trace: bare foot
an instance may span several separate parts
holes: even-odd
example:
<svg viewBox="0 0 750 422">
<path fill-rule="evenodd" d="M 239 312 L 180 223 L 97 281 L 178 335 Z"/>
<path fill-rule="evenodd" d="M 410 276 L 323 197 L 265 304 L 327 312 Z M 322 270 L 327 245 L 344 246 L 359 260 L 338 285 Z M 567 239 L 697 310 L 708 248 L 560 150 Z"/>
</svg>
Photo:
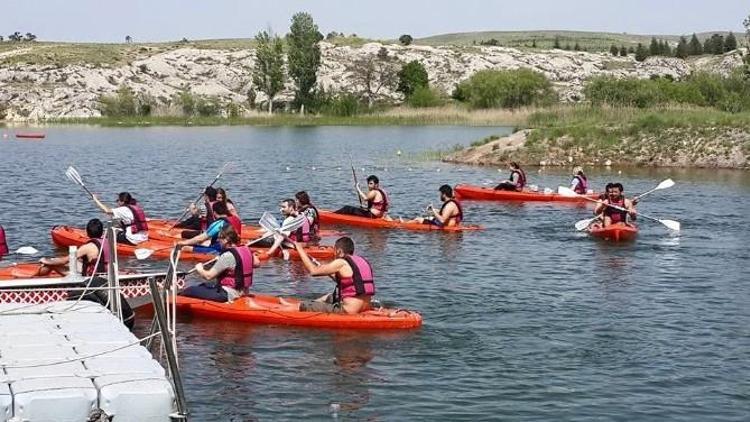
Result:
<svg viewBox="0 0 750 422">
<path fill-rule="evenodd" d="M 279 297 L 278 300 L 279 300 L 279 304 L 283 306 L 291 306 L 292 304 L 284 299 L 285 298 Z"/>
<path fill-rule="evenodd" d="M 254 299 L 250 297 L 246 297 L 245 300 L 246 307 L 252 310 L 265 310 L 268 309 L 258 304 Z"/>
</svg>

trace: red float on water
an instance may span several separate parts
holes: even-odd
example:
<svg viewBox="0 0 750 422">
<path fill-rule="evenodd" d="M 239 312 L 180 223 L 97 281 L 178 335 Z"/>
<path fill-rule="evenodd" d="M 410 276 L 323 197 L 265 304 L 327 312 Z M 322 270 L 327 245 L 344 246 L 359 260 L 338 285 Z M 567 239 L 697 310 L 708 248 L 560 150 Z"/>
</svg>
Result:
<svg viewBox="0 0 750 422">
<path fill-rule="evenodd" d="M 46 136 L 46 134 L 41 132 L 15 132 L 15 137 L 19 139 L 44 139 Z"/>
</svg>

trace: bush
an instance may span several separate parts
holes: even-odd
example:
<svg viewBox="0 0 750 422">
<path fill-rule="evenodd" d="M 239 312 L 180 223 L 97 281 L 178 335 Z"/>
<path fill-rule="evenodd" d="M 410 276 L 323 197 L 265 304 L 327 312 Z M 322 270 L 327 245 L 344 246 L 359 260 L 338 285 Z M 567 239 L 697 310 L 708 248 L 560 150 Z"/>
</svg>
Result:
<svg viewBox="0 0 750 422">
<path fill-rule="evenodd" d="M 349 117 L 354 116 L 360 113 L 363 107 L 358 97 L 350 93 L 340 93 L 339 95 L 331 96 L 322 101 L 320 108 L 322 114 L 341 117 Z"/>
<path fill-rule="evenodd" d="M 396 91 L 404 94 L 408 98 L 414 91 L 418 87 L 427 87 L 429 84 L 429 80 L 427 72 L 423 65 L 418 61 L 415 60 L 404 65 L 398 73 L 397 75 L 399 80 Z"/>
<path fill-rule="evenodd" d="M 441 93 L 429 87 L 417 87 L 412 94 L 407 100 L 407 103 L 411 106 L 417 108 L 435 107 L 442 106 L 445 102 Z"/>
<path fill-rule="evenodd" d="M 196 103 L 195 99 L 191 93 L 187 91 L 181 91 L 177 96 L 176 102 L 181 106 L 182 111 L 185 116 L 192 116 L 195 112 L 195 103 Z"/>
<path fill-rule="evenodd" d="M 655 81 L 651 80 L 644 80 L 632 78 L 620 79 L 605 76 L 594 78 L 588 82 L 584 88 L 584 94 L 589 101 L 593 104 L 603 104 L 629 106 L 643 108 L 652 106 L 661 102 L 660 93 L 657 89 L 654 89 Z"/>
<path fill-rule="evenodd" d="M 533 105 L 547 105 L 554 102 L 557 98 L 550 82 L 543 74 L 527 69 L 519 69 L 515 70 L 485 70 L 477 72 L 457 87 L 453 94 L 455 98 L 462 98 L 474 108 L 493 108 L 497 107 L 512 108 Z"/>
<path fill-rule="evenodd" d="M 118 90 L 116 94 L 110 96 L 104 95 L 99 98 L 100 110 L 103 116 L 114 116 L 118 117 L 129 116 L 136 116 L 138 109 L 135 96 L 132 90 L 128 87 L 123 85 Z"/>
<path fill-rule="evenodd" d="M 195 106 L 195 110 L 198 115 L 204 117 L 208 117 L 217 116 L 221 114 L 221 109 L 220 104 L 217 98 L 213 97 L 200 97 L 196 102 Z"/>
</svg>

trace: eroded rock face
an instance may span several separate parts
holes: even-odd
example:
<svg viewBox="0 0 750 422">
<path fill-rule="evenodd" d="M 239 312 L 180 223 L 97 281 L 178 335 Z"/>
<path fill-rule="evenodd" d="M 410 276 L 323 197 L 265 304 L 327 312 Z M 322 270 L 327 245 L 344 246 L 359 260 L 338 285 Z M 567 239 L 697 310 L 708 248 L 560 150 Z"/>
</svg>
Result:
<svg viewBox="0 0 750 422">
<path fill-rule="evenodd" d="M 0 102 L 8 104 L 7 120 L 14 121 L 76 117 L 100 116 L 98 99 L 102 94 L 112 95 L 123 85 L 152 98 L 157 108 L 169 109 L 175 95 L 184 90 L 203 95 L 215 96 L 224 104 L 235 103 L 243 110 L 249 109 L 248 92 L 252 87 L 251 74 L 254 63 L 254 50 L 210 50 L 185 47 L 154 54 L 144 53 L 130 64 L 119 67 L 84 65 L 57 66 L 43 65 L 13 65 L 0 68 Z M 582 90 L 584 81 L 596 75 L 647 78 L 653 75 L 669 75 L 679 80 L 697 69 L 727 74 L 742 63 L 738 52 L 695 58 L 686 61 L 674 58 L 652 57 L 643 62 L 636 62 L 633 57 L 615 57 L 608 54 L 557 50 L 541 51 L 525 51 L 503 47 L 443 47 L 386 45 L 370 43 L 360 47 L 337 46 L 321 41 L 322 63 L 318 73 L 318 83 L 328 92 L 361 92 L 354 78 L 351 64 L 360 58 L 373 57 L 384 53 L 397 64 L 417 60 L 424 64 L 428 72 L 431 85 L 450 95 L 456 85 L 479 70 L 529 68 L 543 73 L 551 80 L 563 101 L 579 101 L 583 99 Z M 391 87 L 385 87 L 377 93 L 377 100 L 399 102 L 404 98 Z M 293 98 L 292 82 L 288 81 L 285 89 L 274 101 L 285 102 Z M 5 56 L 27 52 L 28 47 L 1 53 Z M 255 103 L 267 102 L 267 98 L 258 91 Z"/>
</svg>

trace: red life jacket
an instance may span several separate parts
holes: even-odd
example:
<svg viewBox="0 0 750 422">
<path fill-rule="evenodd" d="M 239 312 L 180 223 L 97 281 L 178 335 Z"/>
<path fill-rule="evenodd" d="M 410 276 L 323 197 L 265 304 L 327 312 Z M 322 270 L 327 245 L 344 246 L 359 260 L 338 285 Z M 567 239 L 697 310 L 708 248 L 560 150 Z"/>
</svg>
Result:
<svg viewBox="0 0 750 422">
<path fill-rule="evenodd" d="M 129 225 L 133 234 L 140 232 L 147 232 L 148 230 L 147 220 L 145 214 L 141 208 L 141 207 L 136 204 L 129 204 L 125 206 L 130 210 L 133 215 L 133 219 Z"/>
<path fill-rule="evenodd" d="M 302 225 L 289 236 L 292 241 L 303 242 L 309 242 L 312 240 L 312 236 L 311 225 L 308 218 L 305 215 Z"/>
<path fill-rule="evenodd" d="M 252 250 L 246 246 L 239 246 L 230 248 L 225 251 L 231 253 L 235 260 L 235 267 L 224 271 L 219 277 L 221 286 L 227 286 L 235 289 L 239 291 L 247 290 L 252 286 L 253 280 L 253 273 L 254 269 L 253 264 L 254 260 Z"/>
<path fill-rule="evenodd" d="M 227 217 L 227 220 L 234 229 L 238 236 L 241 235 L 242 227 L 242 223 L 240 219 L 235 215 L 231 215 Z"/>
<path fill-rule="evenodd" d="M 584 176 L 577 175 L 573 177 L 577 179 L 578 179 L 578 183 L 575 188 L 574 191 L 579 194 L 586 194 L 588 187 L 587 178 Z"/>
<path fill-rule="evenodd" d="M 95 269 L 96 260 L 90 261 L 86 255 L 82 256 L 82 265 L 81 276 L 87 277 L 97 273 L 103 273 L 107 272 L 107 268 L 110 258 L 108 243 L 106 239 L 89 239 L 86 244 L 92 243 L 96 246 L 98 251 L 101 255 L 98 264 Z"/>
<path fill-rule="evenodd" d="M 212 201 L 206 200 L 205 202 L 206 212 L 206 217 L 205 219 L 206 223 L 206 227 L 208 226 L 215 221 L 215 217 L 213 211 L 213 205 L 218 201 Z"/>
<path fill-rule="evenodd" d="M 450 199 L 443 204 L 440 210 L 441 216 L 443 211 L 448 204 L 452 202 L 456 205 L 458 211 L 458 215 L 451 217 L 455 222 L 455 226 L 459 226 L 463 219 L 463 214 L 462 207 L 458 201 L 454 198 Z M 449 220 L 444 223 L 445 226 L 449 226 Z"/>
<path fill-rule="evenodd" d="M 367 260 L 357 255 L 348 255 L 343 258 L 351 268 L 353 272 L 352 277 L 347 278 L 343 278 L 337 273 L 336 277 L 337 285 L 337 302 L 340 302 L 343 298 L 354 297 L 364 295 L 371 296 L 375 294 L 374 278 L 372 268 Z"/>
<path fill-rule="evenodd" d="M 513 178 L 513 174 L 518 174 L 518 179 L 515 183 L 517 190 L 521 190 L 525 187 L 527 180 L 525 173 L 522 169 L 518 168 L 520 169 L 515 169 L 511 171 L 511 177 L 510 175 L 511 181 Z"/>
<path fill-rule="evenodd" d="M 603 212 L 604 215 L 610 217 L 612 223 L 622 222 L 625 223 L 627 219 L 628 212 L 620 210 L 607 206 Z M 623 197 L 618 201 L 613 201 L 610 199 L 606 199 L 605 203 L 617 206 L 625 209 L 625 198 Z"/>
<path fill-rule="evenodd" d="M 389 208 L 390 203 L 387 195 L 385 191 L 379 188 L 375 188 L 381 195 L 382 199 L 379 201 L 368 200 L 368 209 L 375 209 L 381 211 L 381 216 L 387 212 Z"/>
<path fill-rule="evenodd" d="M 7 243 L 6 236 L 4 228 L 0 225 L 0 257 L 1 257 L 8 254 L 9 253 L 9 249 Z"/>
</svg>

